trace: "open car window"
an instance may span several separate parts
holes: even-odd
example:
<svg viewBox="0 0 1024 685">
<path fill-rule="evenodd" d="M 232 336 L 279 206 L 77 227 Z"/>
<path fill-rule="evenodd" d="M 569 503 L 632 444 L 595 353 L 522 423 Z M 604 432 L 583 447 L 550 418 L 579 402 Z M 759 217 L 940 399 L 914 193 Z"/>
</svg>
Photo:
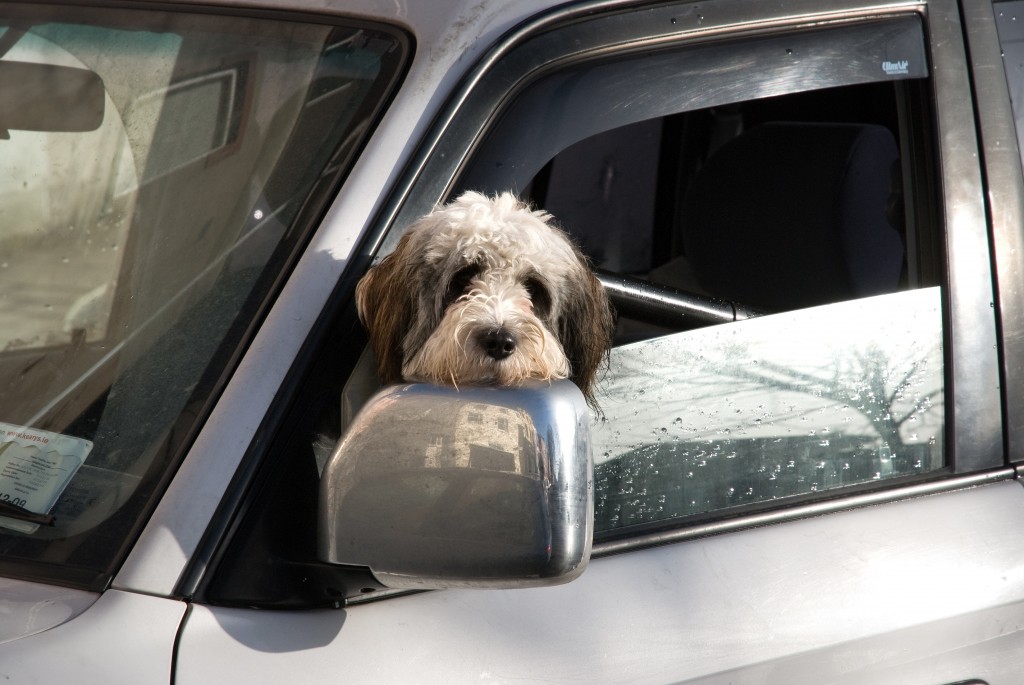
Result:
<svg viewBox="0 0 1024 685">
<path fill-rule="evenodd" d="M 602 412 L 594 417 L 597 536 L 661 527 L 669 520 L 713 517 L 850 487 L 860 488 L 946 469 L 940 222 L 934 206 L 936 175 L 927 168 L 932 128 L 928 61 L 920 19 L 908 17 L 708 42 L 582 61 L 542 74 L 499 113 L 463 168 L 454 191 L 512 189 L 553 214 L 590 255 L 619 312 L 616 345 L 598 391 Z"/>
</svg>

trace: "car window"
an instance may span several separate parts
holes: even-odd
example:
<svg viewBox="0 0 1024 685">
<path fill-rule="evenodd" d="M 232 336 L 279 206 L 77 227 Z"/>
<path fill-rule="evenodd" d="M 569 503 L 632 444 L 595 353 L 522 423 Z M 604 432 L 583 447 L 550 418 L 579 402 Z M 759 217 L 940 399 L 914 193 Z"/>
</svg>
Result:
<svg viewBox="0 0 1024 685">
<path fill-rule="evenodd" d="M 597 394 L 602 407 L 593 423 L 597 534 L 823 493 L 841 487 L 868 487 L 880 481 L 918 476 L 946 467 L 943 336 L 936 215 L 928 205 L 935 178 L 913 162 L 923 154 L 911 141 L 930 134 L 926 92 L 929 72 L 921 24 L 915 16 L 888 21 L 772 35 L 582 62 L 540 77 L 501 112 L 461 173 L 455 190 L 512 188 L 552 213 L 591 257 L 619 310 L 616 344 Z M 677 303 L 652 312 L 651 299 Z M 795 65 L 795 56 L 809 56 L 811 62 Z M 746 318 L 709 329 L 704 325 Z"/>
<path fill-rule="evenodd" d="M 944 467 L 943 336 L 939 288 L 922 288 L 653 338 L 615 348 L 603 387 L 603 414 L 594 426 L 596 528 L 603 530 L 699 514 L 932 471 Z"/>
<path fill-rule="evenodd" d="M 474 68 L 441 110 L 387 197 L 348 276 L 335 291 L 337 317 L 323 323 L 323 336 L 289 399 L 284 429 L 250 456 L 263 459 L 246 483 L 245 514 L 225 539 L 215 570 L 196 569 L 180 590 L 228 606 L 330 606 L 338 597 L 375 598 L 381 586 L 365 568 L 325 569 L 317 563 L 315 492 L 323 465 L 353 415 L 381 384 L 352 297 L 366 266 L 395 247 L 405 229 L 435 205 L 466 190 L 513 191 L 553 214 L 590 256 L 619 313 L 615 345 L 597 390 L 601 412 L 593 417 L 597 541 L 605 551 L 646 543 L 671 527 L 681 536 L 752 521 L 745 514 L 778 507 L 777 517 L 802 514 L 790 504 L 813 500 L 816 508 L 882 489 L 905 494 L 900 485 L 1001 465 L 999 397 L 989 355 L 995 344 L 986 267 L 986 224 L 970 212 L 982 200 L 981 186 L 971 184 L 970 129 L 937 130 L 952 100 L 963 103 L 961 86 L 932 76 L 925 35 L 943 36 L 944 26 L 924 28 L 927 17 L 918 11 L 809 16 L 780 21 L 755 2 L 718 0 L 714 18 L 692 3 L 660 3 L 631 10 L 554 12 L 512 36 Z M 846 220 L 809 230 L 806 218 L 828 216 L 841 206 Z"/>
<path fill-rule="evenodd" d="M 166 11 L 52 7 L 38 3 L 0 7 L 0 444 L 0 501 L 24 508 L 0 517 L 0 563 L 15 576 L 50 577 L 59 582 L 102 588 L 174 467 L 254 324 L 361 145 L 401 71 L 407 43 L 401 33 L 355 22 L 316 23 Z"/>
</svg>

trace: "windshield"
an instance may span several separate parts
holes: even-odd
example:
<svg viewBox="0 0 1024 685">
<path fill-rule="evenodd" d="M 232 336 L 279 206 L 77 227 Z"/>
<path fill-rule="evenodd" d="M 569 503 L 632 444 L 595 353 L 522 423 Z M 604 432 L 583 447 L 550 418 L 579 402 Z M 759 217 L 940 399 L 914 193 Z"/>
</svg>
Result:
<svg viewBox="0 0 1024 685">
<path fill-rule="evenodd" d="M 385 28 L 165 12 L 0 5 L 0 573 L 100 589 L 105 586 L 178 462 L 255 322 L 369 133 L 401 69 L 407 46 L 403 36 Z"/>
</svg>

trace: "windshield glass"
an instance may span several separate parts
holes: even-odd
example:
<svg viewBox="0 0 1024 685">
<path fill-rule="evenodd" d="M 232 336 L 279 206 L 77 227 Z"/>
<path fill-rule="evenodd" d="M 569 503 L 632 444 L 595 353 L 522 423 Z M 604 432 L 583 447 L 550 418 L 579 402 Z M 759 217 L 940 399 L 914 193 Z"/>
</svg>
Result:
<svg viewBox="0 0 1024 685">
<path fill-rule="evenodd" d="M 0 515 L 0 573 L 102 589 L 177 463 L 258 316 L 363 143 L 398 76 L 406 54 L 405 37 L 386 28 L 166 12 L 7 5 L 0 6 Z"/>
</svg>

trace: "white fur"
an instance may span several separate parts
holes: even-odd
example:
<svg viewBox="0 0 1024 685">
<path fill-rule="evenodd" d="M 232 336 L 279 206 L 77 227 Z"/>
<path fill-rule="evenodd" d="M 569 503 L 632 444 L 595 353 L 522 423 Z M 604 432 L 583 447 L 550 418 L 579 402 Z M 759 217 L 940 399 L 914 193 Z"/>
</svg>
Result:
<svg viewBox="0 0 1024 685">
<path fill-rule="evenodd" d="M 548 213 L 533 210 L 508 193 L 491 198 L 469 191 L 448 205 L 436 209 L 410 227 L 395 250 L 364 277 L 357 289 L 357 304 L 361 318 L 369 328 L 384 380 L 422 381 L 441 384 L 484 383 L 516 385 L 527 379 L 549 380 L 572 377 L 587 395 L 599 358 L 609 347 L 612 324 L 607 297 L 581 254 L 561 231 L 551 225 Z M 490 345 L 497 353 L 489 354 L 485 337 L 488 331 L 498 331 L 503 344 Z M 572 351 L 565 348 L 564 334 L 573 340 Z M 573 354 L 582 368 L 572 368 Z"/>
<path fill-rule="evenodd" d="M 402 365 L 403 376 L 408 380 L 457 385 L 462 382 L 516 385 L 529 378 L 549 380 L 569 377 L 569 365 L 561 346 L 555 337 L 533 313 L 533 308 L 526 290 L 520 284 L 503 282 L 493 277 L 473 279 L 471 292 L 461 296 L 448 309 L 434 333 L 414 355 Z M 497 360 L 489 356 L 473 337 L 481 331 L 506 328 L 516 339 L 516 351 L 505 359 Z"/>
</svg>

